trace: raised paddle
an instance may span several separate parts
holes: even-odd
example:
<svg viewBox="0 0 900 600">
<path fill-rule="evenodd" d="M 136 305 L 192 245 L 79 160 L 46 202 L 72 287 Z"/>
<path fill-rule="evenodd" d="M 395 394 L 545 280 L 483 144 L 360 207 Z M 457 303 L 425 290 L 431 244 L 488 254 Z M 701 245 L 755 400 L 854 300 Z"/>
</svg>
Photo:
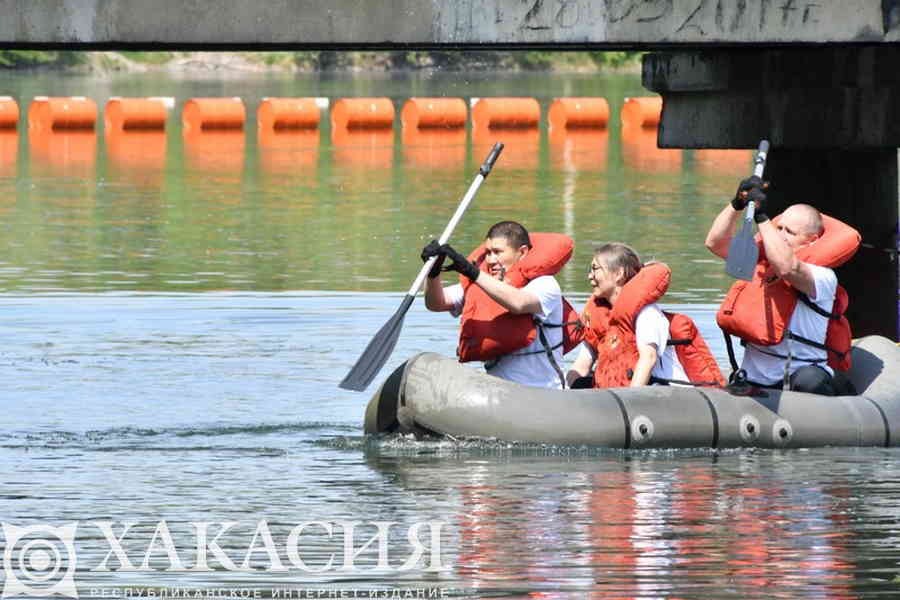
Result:
<svg viewBox="0 0 900 600">
<path fill-rule="evenodd" d="M 425 279 L 438 257 L 435 256 L 428 260 L 423 266 L 397 311 L 376 334 L 352 368 L 338 386 L 342 388 L 355 391 L 363 391 L 375 377 L 387 360 L 396 345 L 405 315 L 415 298 Z M 448 224 L 437 242 L 442 245 L 446 243 L 483 181 L 490 173 L 505 145 L 498 142 L 493 147 Z"/>
<path fill-rule="evenodd" d="M 739 232 L 731 241 L 726 261 L 726 273 L 735 278 L 750 281 L 758 259 L 758 250 L 753 231 L 753 221 L 755 206 L 754 201 L 748 201 L 746 208 L 742 226 Z M 754 161 L 754 176 L 761 178 L 764 171 L 769 145 L 768 140 L 761 140 Z"/>
</svg>

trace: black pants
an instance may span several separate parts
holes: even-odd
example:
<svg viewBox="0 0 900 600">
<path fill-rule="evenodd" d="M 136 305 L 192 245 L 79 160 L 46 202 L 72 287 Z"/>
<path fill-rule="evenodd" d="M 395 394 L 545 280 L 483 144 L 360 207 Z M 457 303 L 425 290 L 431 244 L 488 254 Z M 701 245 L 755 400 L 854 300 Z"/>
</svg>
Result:
<svg viewBox="0 0 900 600">
<path fill-rule="evenodd" d="M 841 372 L 835 372 L 834 376 L 830 375 L 825 369 L 816 365 L 806 365 L 796 370 L 790 377 L 791 391 L 805 392 L 828 396 L 849 395 L 856 395 L 857 393 L 852 383 Z M 781 385 L 761 386 L 781 390 Z"/>
</svg>

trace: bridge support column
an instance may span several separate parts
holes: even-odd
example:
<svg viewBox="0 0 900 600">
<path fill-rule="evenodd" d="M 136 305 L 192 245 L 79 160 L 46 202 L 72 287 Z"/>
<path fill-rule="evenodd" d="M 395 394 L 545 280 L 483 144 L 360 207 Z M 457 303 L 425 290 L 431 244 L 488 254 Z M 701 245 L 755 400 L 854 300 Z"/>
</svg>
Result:
<svg viewBox="0 0 900 600">
<path fill-rule="evenodd" d="M 851 300 L 848 314 L 855 336 L 877 333 L 898 340 L 898 262 L 888 249 L 895 249 L 898 220 L 898 149 L 900 138 L 900 48 L 849 48 L 825 49 L 682 52 L 648 54 L 643 62 L 643 84 L 663 96 L 664 106 L 659 131 L 660 148 L 755 148 L 762 138 L 772 142 L 765 178 L 773 182 L 769 195 L 770 213 L 775 215 L 792 203 L 805 202 L 858 228 L 866 245 L 851 261 L 836 271 L 842 284 L 847 288 Z"/>
</svg>

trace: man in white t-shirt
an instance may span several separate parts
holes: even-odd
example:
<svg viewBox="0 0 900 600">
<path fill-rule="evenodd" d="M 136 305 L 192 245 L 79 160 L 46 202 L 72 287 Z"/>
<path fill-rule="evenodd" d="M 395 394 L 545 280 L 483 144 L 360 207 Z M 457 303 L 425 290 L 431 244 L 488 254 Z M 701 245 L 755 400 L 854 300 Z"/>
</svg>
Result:
<svg viewBox="0 0 900 600">
<path fill-rule="evenodd" d="M 795 254 L 797 250 L 814 242 L 822 235 L 824 229 L 819 211 L 808 204 L 796 204 L 789 207 L 780 215 L 777 227 L 770 221 L 766 211 L 766 197 L 763 192 L 764 184 L 757 176 L 742 181 L 734 198 L 715 219 L 706 237 L 706 248 L 726 260 L 735 227 L 748 200 L 756 203 L 754 217 L 773 276 L 784 279 L 825 313 L 832 312 L 838 281 L 832 269 L 800 261 Z M 746 374 L 747 382 L 766 387 L 780 387 L 785 377 L 785 366 L 789 365 L 790 389 L 828 395 L 845 392 L 845 382 L 834 382 L 834 371 L 826 364 L 827 354 L 825 349 L 792 340 L 786 335 L 784 340 L 777 345 L 759 346 L 747 343 L 741 368 Z M 825 342 L 829 319 L 808 306 L 799 300 L 788 324 L 788 332 L 820 344 Z M 786 356 L 792 357 L 788 364 Z"/>
<path fill-rule="evenodd" d="M 563 322 L 562 296 L 560 286 L 554 277 L 549 275 L 538 276 L 519 288 L 503 281 L 507 270 L 526 256 L 532 247 L 527 230 L 521 224 L 511 221 L 504 221 L 491 226 L 485 241 L 485 259 L 489 272 L 485 273 L 448 245 L 438 246 L 434 241 L 423 250 L 422 257 L 424 261 L 433 256 L 439 257 L 427 280 L 425 295 L 426 306 L 430 311 L 449 312 L 457 318 L 462 312 L 465 301 L 465 291 L 460 283 L 443 288 L 439 276 L 444 258 L 448 258 L 453 262 L 445 269 L 456 271 L 468 278 L 492 299 L 512 314 L 530 314 L 539 322 L 558 324 Z M 559 366 L 562 362 L 562 327 L 542 327 L 546 346 L 537 335 L 531 345 L 484 364 L 489 374 L 526 385 L 558 389 L 563 386 Z M 548 347 L 553 358 L 548 357 Z"/>
</svg>

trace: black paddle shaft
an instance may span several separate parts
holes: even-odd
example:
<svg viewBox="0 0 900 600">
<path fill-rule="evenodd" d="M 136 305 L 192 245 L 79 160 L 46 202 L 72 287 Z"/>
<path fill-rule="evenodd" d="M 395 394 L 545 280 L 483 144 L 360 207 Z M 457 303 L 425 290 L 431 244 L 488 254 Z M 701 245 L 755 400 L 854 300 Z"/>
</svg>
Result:
<svg viewBox="0 0 900 600">
<path fill-rule="evenodd" d="M 738 234 L 732 239 L 726 259 L 726 273 L 734 278 L 748 281 L 752 279 L 758 258 L 758 248 L 754 237 L 753 228 L 754 202 L 748 201 L 741 228 Z M 764 172 L 769 146 L 768 140 L 761 140 L 754 161 L 754 176 L 761 178 Z"/>
</svg>

